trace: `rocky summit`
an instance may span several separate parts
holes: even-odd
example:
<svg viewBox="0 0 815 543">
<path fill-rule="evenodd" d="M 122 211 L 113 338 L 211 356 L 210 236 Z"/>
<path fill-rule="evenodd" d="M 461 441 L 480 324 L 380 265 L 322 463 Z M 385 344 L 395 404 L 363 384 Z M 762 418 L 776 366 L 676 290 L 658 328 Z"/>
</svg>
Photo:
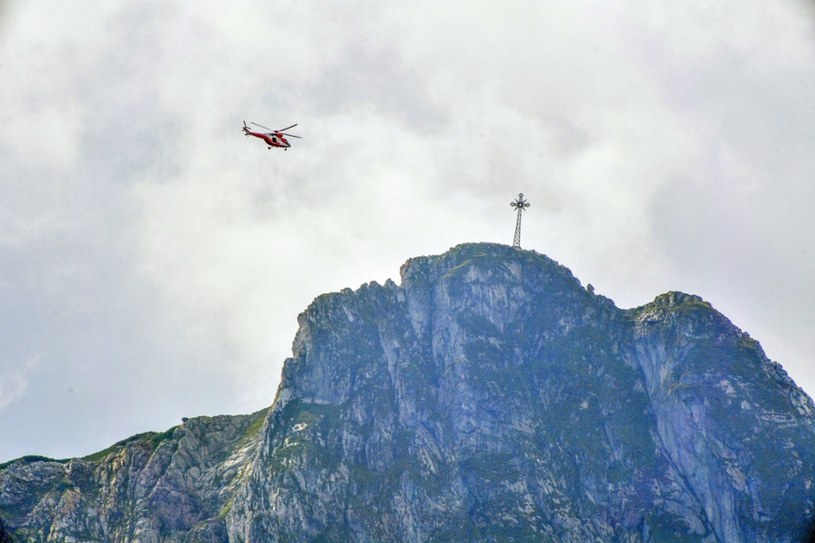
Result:
<svg viewBox="0 0 815 543">
<path fill-rule="evenodd" d="M 318 297 L 299 318 L 299 328 L 273 406 L 254 415 L 192 418 L 166 432 L 137 435 L 90 457 L 58 461 L 29 456 L 0 466 L 0 540 L 24 542 L 505 542 L 805 542 L 815 519 L 815 406 L 778 364 L 767 359 L 759 344 L 699 297 L 671 291 L 641 307 L 625 310 L 580 284 L 568 269 L 535 252 L 490 244 L 465 244 L 439 256 L 412 258 L 402 267 L 400 286 L 390 281 Z"/>
</svg>

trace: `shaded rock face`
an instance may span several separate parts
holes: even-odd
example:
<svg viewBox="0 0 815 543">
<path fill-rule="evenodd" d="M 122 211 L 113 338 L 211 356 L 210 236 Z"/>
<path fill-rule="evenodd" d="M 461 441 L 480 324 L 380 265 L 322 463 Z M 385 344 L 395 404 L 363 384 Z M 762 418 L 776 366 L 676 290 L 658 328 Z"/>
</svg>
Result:
<svg viewBox="0 0 815 543">
<path fill-rule="evenodd" d="M 5 524 L 0 517 L 0 543 L 13 543 L 11 536 L 6 529 Z"/>
<path fill-rule="evenodd" d="M 392 282 L 321 296 L 301 315 L 292 358 L 286 362 L 278 395 L 267 415 L 195 419 L 159 438 L 133 439 L 95 458 L 64 463 L 18 461 L 0 471 L 0 514 L 13 534 L 25 541 L 215 541 L 248 542 L 317 541 L 438 541 L 797 542 L 806 540 L 815 512 L 815 407 L 780 367 L 766 358 L 759 345 L 698 297 L 671 292 L 640 308 L 624 310 L 581 286 L 568 270 L 542 255 L 498 245 L 469 243 L 440 256 L 411 259 L 403 266 L 401 286 Z"/>
</svg>

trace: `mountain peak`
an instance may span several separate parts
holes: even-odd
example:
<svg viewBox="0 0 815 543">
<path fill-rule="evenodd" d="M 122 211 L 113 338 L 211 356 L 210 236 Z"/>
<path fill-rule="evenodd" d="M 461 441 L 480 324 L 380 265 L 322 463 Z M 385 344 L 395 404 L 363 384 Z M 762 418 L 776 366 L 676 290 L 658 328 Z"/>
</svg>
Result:
<svg viewBox="0 0 815 543">
<path fill-rule="evenodd" d="M 39 461 L 0 471 L 0 512 L 10 530 L 33 541 L 45 541 L 49 533 L 95 541 L 76 526 L 91 526 L 112 541 L 134 541 L 164 534 L 196 541 L 500 541 L 801 541 L 809 530 L 815 504 L 815 407 L 778 365 L 768 360 L 758 344 L 698 296 L 670 291 L 642 307 L 624 310 L 582 286 L 569 270 L 544 255 L 500 244 L 461 244 L 440 255 L 412 258 L 401 267 L 401 283 L 369 284 L 318 297 L 300 316 L 291 359 L 286 360 L 277 397 L 267 416 L 218 421 L 225 434 L 218 454 L 197 433 L 173 431 L 152 448 L 125 441 L 120 471 L 113 470 L 107 460 L 86 465 L 83 485 L 60 478 L 60 467 Z M 159 508 L 165 500 L 185 507 Z"/>
<path fill-rule="evenodd" d="M 573 278 L 571 271 L 546 256 L 533 251 L 494 243 L 466 243 L 455 246 L 441 255 L 416 257 L 408 260 L 402 267 L 400 271 L 403 283 L 413 275 L 431 268 L 444 274 L 463 266 L 513 268 L 524 265 L 534 265 L 538 267 L 540 272 L 546 271 Z"/>
</svg>

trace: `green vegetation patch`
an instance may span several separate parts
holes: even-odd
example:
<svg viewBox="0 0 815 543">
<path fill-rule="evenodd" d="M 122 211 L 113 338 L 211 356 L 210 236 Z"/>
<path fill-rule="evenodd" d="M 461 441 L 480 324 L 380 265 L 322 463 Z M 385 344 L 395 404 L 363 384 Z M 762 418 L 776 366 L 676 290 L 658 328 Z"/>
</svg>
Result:
<svg viewBox="0 0 815 543">
<path fill-rule="evenodd" d="M 36 462 L 48 462 L 67 463 L 70 459 L 55 459 L 43 456 L 37 455 L 27 455 L 20 458 L 16 459 L 0 464 L 0 470 L 5 469 L 13 464 L 18 464 L 27 465 Z"/>
<path fill-rule="evenodd" d="M 266 408 L 251 415 L 253 418 L 237 445 L 241 446 L 255 438 L 264 426 L 267 417 L 271 408 Z"/>
<path fill-rule="evenodd" d="M 147 432 L 135 435 L 116 443 L 110 447 L 98 452 L 81 458 L 83 460 L 90 462 L 94 462 L 102 460 L 108 457 L 109 455 L 119 451 L 129 445 L 138 442 L 146 443 L 153 451 L 157 448 L 161 442 L 172 438 L 173 433 L 177 427 L 174 427 L 164 432 Z"/>
<path fill-rule="evenodd" d="M 680 543 L 689 542 L 701 542 L 707 540 L 709 534 L 695 534 L 681 517 L 666 511 L 660 511 L 648 515 L 645 521 L 650 538 L 650 540 L 668 543 L 673 542 Z"/>
</svg>

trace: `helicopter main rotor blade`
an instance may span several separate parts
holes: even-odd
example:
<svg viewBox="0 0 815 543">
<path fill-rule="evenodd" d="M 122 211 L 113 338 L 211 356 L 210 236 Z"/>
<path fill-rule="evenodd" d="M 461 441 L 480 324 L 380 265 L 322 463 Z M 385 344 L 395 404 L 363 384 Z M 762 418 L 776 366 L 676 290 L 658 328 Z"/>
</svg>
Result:
<svg viewBox="0 0 815 543">
<path fill-rule="evenodd" d="M 249 122 L 252 124 L 259 127 L 267 130 L 274 131 L 274 130 L 257 123 L 253 122 Z"/>
<path fill-rule="evenodd" d="M 299 136 L 298 136 L 291 134 L 285 133 L 281 133 L 285 136 L 290 137 L 301 139 L 303 139 Z"/>
<path fill-rule="evenodd" d="M 279 129 L 280 132 L 282 132 L 286 130 L 290 129 L 298 125 L 296 123 L 290 126 L 285 128 Z"/>
</svg>

